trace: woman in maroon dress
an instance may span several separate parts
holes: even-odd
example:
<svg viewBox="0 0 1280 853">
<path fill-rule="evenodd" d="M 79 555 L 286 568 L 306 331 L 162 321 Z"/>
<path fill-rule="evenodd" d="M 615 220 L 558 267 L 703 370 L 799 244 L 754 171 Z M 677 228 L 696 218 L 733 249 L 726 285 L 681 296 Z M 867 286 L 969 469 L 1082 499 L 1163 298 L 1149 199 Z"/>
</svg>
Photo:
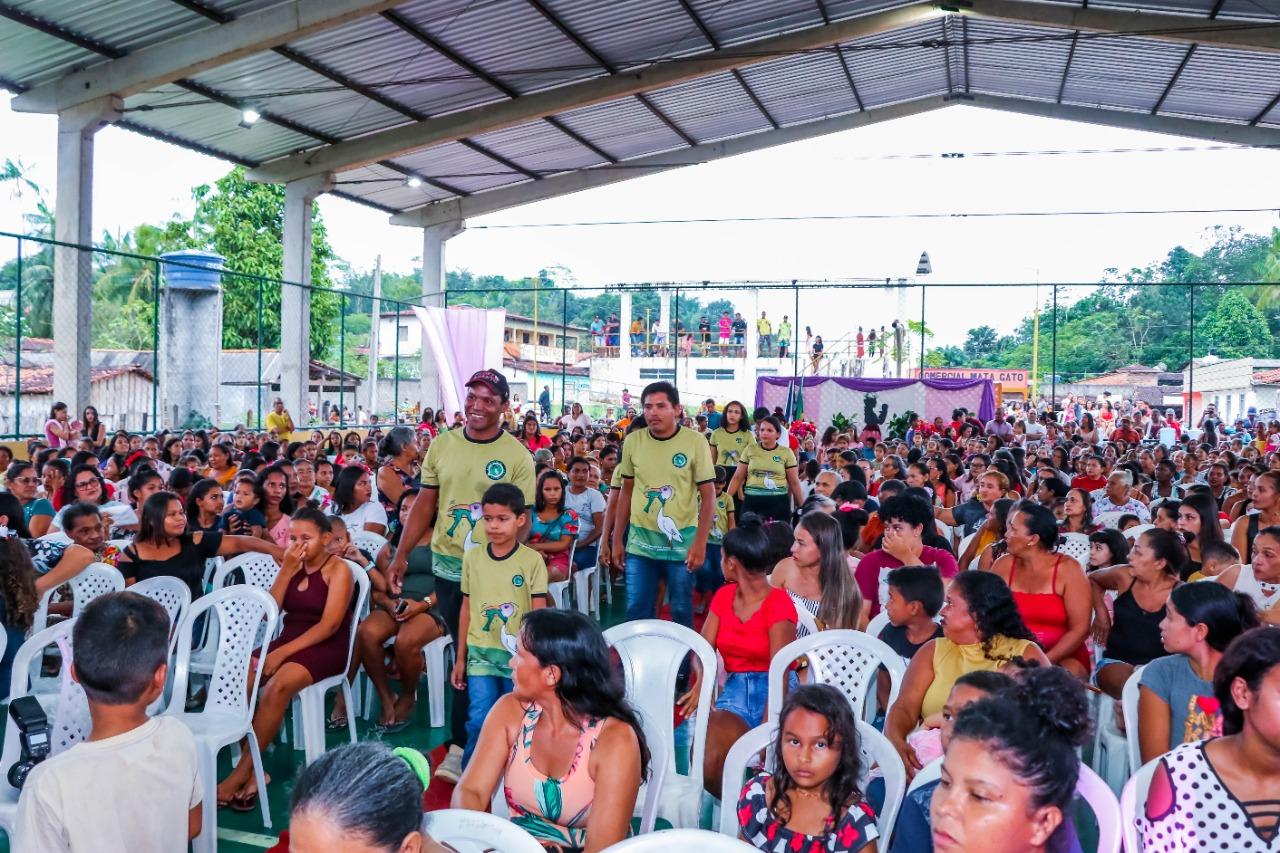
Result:
<svg viewBox="0 0 1280 853">
<path fill-rule="evenodd" d="M 283 567 L 272 584 L 271 594 L 284 614 L 281 635 L 270 643 L 262 663 L 262 682 L 252 726 L 260 748 L 264 750 L 275 737 L 293 698 L 304 688 L 345 671 L 348 660 L 354 583 L 349 565 L 344 560 L 327 552 L 331 524 L 320 511 L 307 507 L 293 513 Z M 239 763 L 217 787 L 218 803 L 240 811 L 254 810 L 258 795 L 249 749 L 243 749 Z"/>
</svg>

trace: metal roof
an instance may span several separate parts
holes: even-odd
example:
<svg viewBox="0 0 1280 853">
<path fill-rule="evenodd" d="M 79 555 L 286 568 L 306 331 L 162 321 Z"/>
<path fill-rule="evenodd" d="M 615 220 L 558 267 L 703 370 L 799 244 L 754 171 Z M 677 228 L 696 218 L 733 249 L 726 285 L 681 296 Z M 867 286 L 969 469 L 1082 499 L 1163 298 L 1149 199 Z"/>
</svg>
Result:
<svg viewBox="0 0 1280 853">
<path fill-rule="evenodd" d="M 320 26 L 125 94 L 120 125 L 256 168 L 342 143 L 380 139 L 390 132 L 554 95 L 561 87 L 586 86 L 724 55 L 738 61 L 640 91 L 602 96 L 416 147 L 411 146 L 333 170 L 337 193 L 394 214 L 588 170 L 649 174 L 661 156 L 729 141 L 811 125 L 816 134 L 835 118 L 923 100 L 1014 105 L 1022 112 L 1052 114 L 1045 105 L 1061 105 L 1100 122 L 1137 126 L 1137 115 L 1151 116 L 1150 129 L 1182 131 L 1202 126 L 1169 118 L 1265 131 L 1280 127 L 1280 39 L 1280 0 L 1129 0 L 1125 2 L 961 0 L 899 26 L 808 49 L 774 53 L 768 47 L 780 39 L 921 6 L 899 0 L 411 0 L 399 3 L 345 2 L 357 11 L 331 26 Z M 0 0 L 0 84 L 17 91 L 46 90 L 66 76 L 109 69 L 114 62 L 188 40 L 218 41 L 238 19 L 298 7 L 299 0 Z M 1080 16 L 1110 14 L 1141 25 L 1106 33 Z M 1203 30 L 1171 36 L 1160 29 L 1203 21 Z M 239 125 L 246 106 L 264 116 L 249 128 Z M 626 172 L 630 161 L 644 156 L 649 165 Z M 405 186 L 409 174 L 422 177 L 421 187 Z M 987 13 L 990 2 L 1016 11 Z"/>
</svg>

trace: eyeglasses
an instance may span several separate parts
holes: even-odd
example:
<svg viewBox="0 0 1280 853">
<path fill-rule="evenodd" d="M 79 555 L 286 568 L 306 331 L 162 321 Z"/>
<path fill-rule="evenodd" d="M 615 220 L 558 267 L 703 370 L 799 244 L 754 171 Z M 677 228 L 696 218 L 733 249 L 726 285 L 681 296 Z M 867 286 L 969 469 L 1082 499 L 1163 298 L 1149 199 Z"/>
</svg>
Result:
<svg viewBox="0 0 1280 853">
<path fill-rule="evenodd" d="M 96 480 L 89 480 L 77 482 L 74 487 L 78 490 L 81 490 L 93 487 L 98 485 L 98 481 Z"/>
<path fill-rule="evenodd" d="M 19 477 L 13 479 L 13 483 L 14 482 L 26 484 L 34 484 L 38 482 L 38 479 L 35 477 Z"/>
</svg>

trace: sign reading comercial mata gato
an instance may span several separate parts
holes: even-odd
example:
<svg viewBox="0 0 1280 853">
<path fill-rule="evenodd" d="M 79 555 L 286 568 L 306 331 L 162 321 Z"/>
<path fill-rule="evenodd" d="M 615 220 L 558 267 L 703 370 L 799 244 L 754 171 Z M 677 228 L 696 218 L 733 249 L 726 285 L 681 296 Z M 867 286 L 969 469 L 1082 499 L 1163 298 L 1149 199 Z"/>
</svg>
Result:
<svg viewBox="0 0 1280 853">
<path fill-rule="evenodd" d="M 1029 371 L 1016 369 L 1000 369 L 957 367 L 944 367 L 942 368 L 924 368 L 924 377 L 935 379 L 965 379 L 978 378 L 987 379 L 999 384 L 1004 393 L 1024 394 L 1027 392 Z M 918 368 L 914 373 L 919 374 Z"/>
</svg>

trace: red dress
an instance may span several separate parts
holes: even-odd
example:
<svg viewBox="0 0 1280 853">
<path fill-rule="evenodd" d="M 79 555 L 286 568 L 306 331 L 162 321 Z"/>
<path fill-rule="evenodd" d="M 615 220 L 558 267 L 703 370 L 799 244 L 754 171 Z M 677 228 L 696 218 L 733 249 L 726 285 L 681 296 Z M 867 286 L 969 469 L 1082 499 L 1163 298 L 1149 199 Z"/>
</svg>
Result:
<svg viewBox="0 0 1280 853">
<path fill-rule="evenodd" d="M 1014 576 L 1017 564 L 1016 559 L 1010 569 L 1009 585 L 1017 608 L 1027 626 L 1036 637 L 1038 643 L 1046 653 L 1058 643 L 1068 630 L 1068 615 L 1064 598 L 1055 593 L 1032 593 L 1013 591 Z M 1079 662 L 1087 672 L 1091 669 L 1090 653 L 1083 642 L 1069 655 Z M 1055 590 L 1058 566 L 1061 560 L 1060 554 L 1055 561 L 1050 587 Z"/>
<path fill-rule="evenodd" d="M 281 635 L 270 644 L 268 653 L 296 639 L 316 625 L 322 618 L 329 591 L 320 569 L 309 573 L 303 569 L 291 578 L 283 601 L 284 621 Z M 300 664 L 308 670 L 314 683 L 343 672 L 347 669 L 350 640 L 350 622 L 352 614 L 349 608 L 340 625 L 329 638 L 291 655 L 287 661 Z M 303 579 L 310 579 L 305 589 L 300 589 Z"/>
</svg>

